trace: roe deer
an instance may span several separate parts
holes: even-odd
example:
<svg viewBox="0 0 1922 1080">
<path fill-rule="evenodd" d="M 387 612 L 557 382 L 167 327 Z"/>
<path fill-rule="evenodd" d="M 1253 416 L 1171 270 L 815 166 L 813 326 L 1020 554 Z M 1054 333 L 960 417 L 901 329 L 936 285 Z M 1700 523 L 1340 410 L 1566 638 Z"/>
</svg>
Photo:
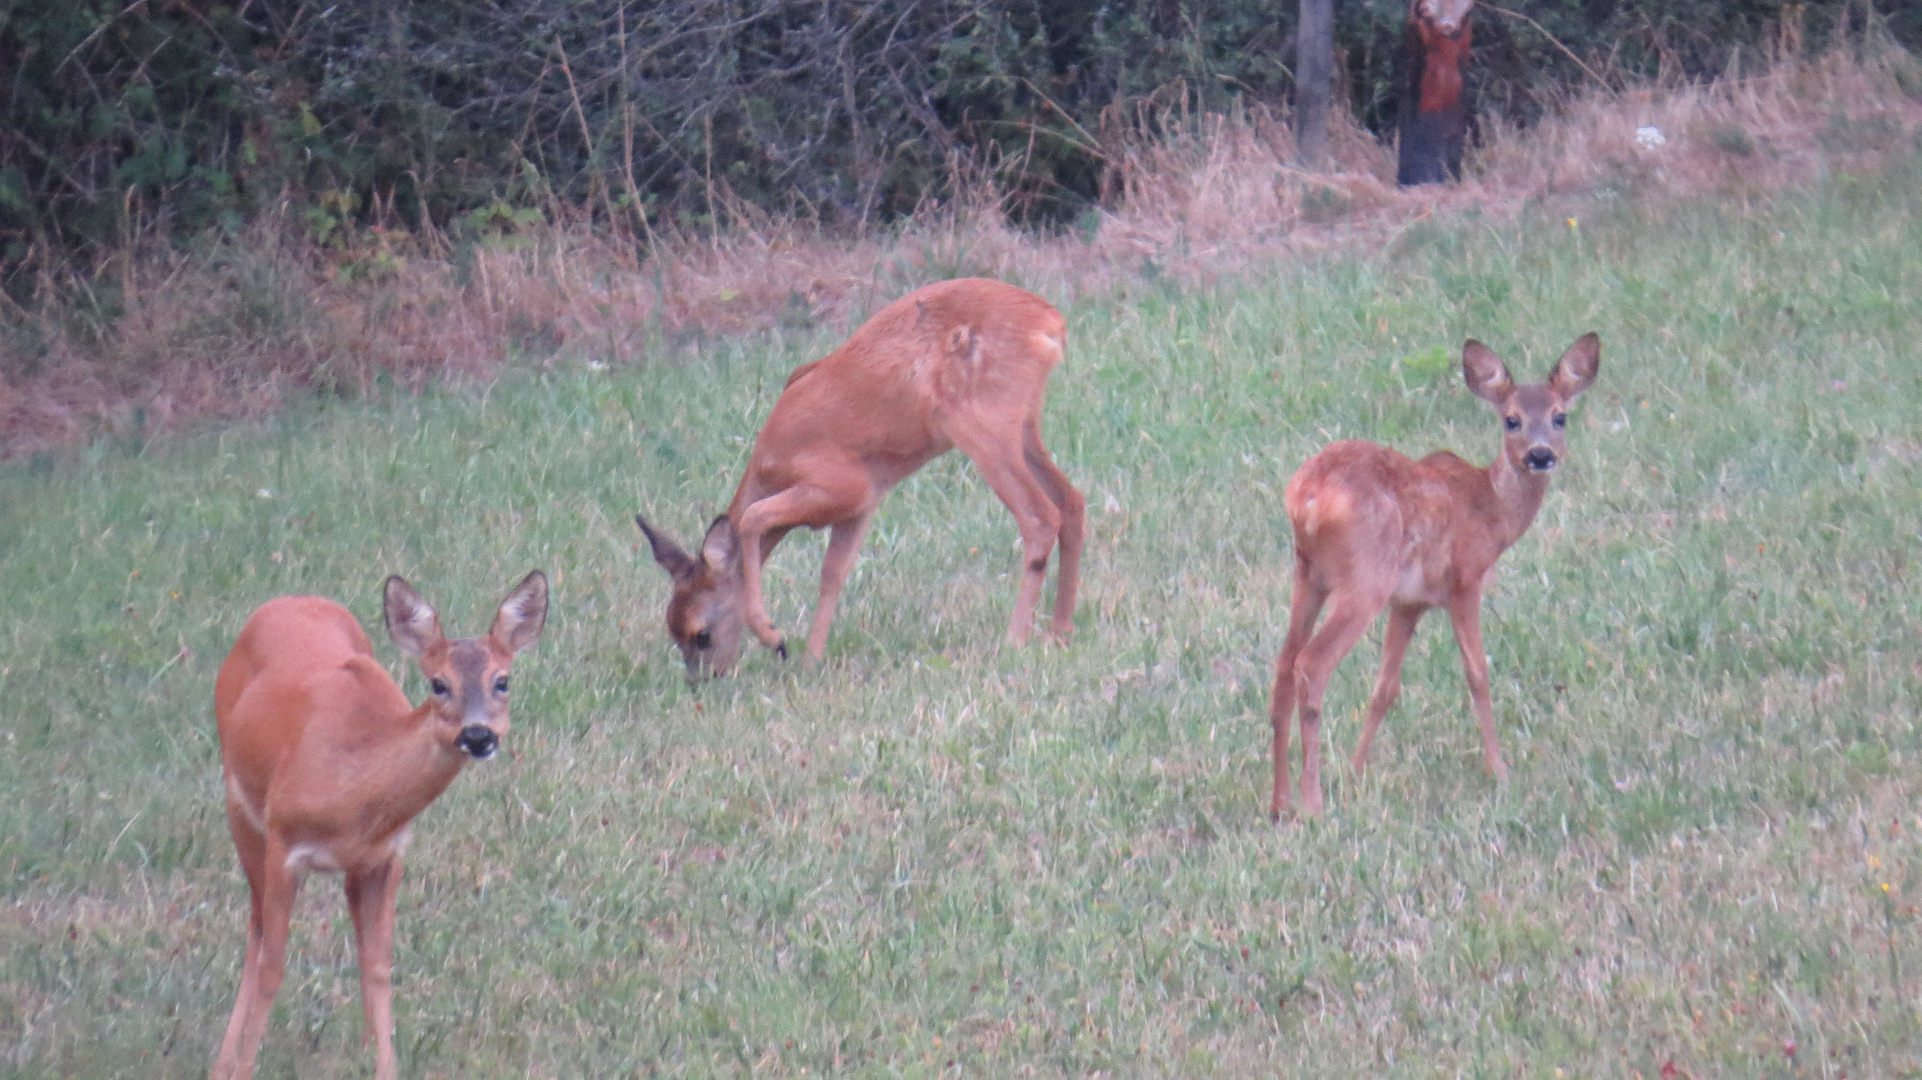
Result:
<svg viewBox="0 0 1922 1080">
<path fill-rule="evenodd" d="M 534 570 L 503 601 L 487 636 L 448 641 L 433 609 L 399 576 L 386 579 L 383 610 L 389 635 L 402 652 L 417 658 L 432 687 L 430 700 L 414 708 L 373 655 L 370 640 L 347 609 L 322 597 L 296 596 L 271 599 L 250 617 L 217 675 L 215 698 L 229 824 L 251 891 L 251 915 L 240 991 L 212 1073 L 215 1080 L 250 1076 L 273 1000 L 283 980 L 291 912 L 300 880 L 310 871 L 342 872 L 357 943 L 366 1031 L 377 1043 L 376 1080 L 394 1079 L 391 962 L 396 898 L 411 821 L 448 787 L 468 759 L 491 758 L 508 726 L 508 670 L 515 654 L 536 642 L 544 626 L 548 597 L 546 576 Z"/>
<path fill-rule="evenodd" d="M 1451 616 L 1489 770 L 1501 781 L 1507 773 L 1498 748 L 1479 619 L 1482 592 L 1499 556 L 1529 528 L 1543 501 L 1550 473 L 1565 453 L 1566 409 L 1597 377 L 1600 338 L 1589 332 L 1564 353 L 1547 382 L 1517 387 L 1503 363 L 1482 343 L 1468 339 L 1463 350 L 1463 372 L 1470 391 L 1495 407 L 1505 427 L 1500 454 L 1483 470 L 1444 450 L 1419 461 L 1366 441 L 1340 441 L 1321 450 L 1292 476 L 1283 500 L 1294 531 L 1295 576 L 1288 632 L 1278 662 L 1271 707 L 1274 782 L 1270 816 L 1277 820 L 1288 805 L 1287 721 L 1299 703 L 1303 761 L 1301 793 L 1306 814 L 1319 815 L 1322 806 L 1319 729 L 1324 692 L 1331 673 L 1385 606 L 1390 610 L 1380 673 L 1352 765 L 1361 771 L 1378 726 L 1400 692 L 1400 667 L 1417 622 L 1429 608 L 1445 606 Z M 1315 618 L 1329 600 L 1333 608 L 1317 631 Z"/>
<path fill-rule="evenodd" d="M 832 528 L 807 647 L 812 659 L 821 659 L 836 605 L 876 508 L 889 489 L 932 459 L 959 446 L 1016 519 L 1023 546 L 1023 573 L 1006 638 L 1017 646 L 1027 641 L 1051 551 L 1060 544 L 1052 632 L 1059 639 L 1070 634 L 1085 521 L 1085 500 L 1056 465 L 1042 442 L 1040 424 L 1047 375 L 1063 359 L 1065 320 L 1046 300 L 992 279 L 950 280 L 921 288 L 887 305 L 828 356 L 795 369 L 756 440 L 728 512 L 711 523 L 698 553 L 692 556 L 637 515 L 656 560 L 674 579 L 666 622 L 691 675 L 725 674 L 740 657 L 743 627 L 785 658 L 785 642 L 765 612 L 761 566 L 784 535 L 796 526 Z"/>
</svg>

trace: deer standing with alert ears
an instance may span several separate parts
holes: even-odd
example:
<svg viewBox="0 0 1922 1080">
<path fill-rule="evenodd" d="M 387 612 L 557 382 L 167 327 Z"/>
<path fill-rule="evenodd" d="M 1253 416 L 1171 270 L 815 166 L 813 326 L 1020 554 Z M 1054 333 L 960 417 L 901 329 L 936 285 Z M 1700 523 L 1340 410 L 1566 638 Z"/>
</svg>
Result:
<svg viewBox="0 0 1922 1080">
<path fill-rule="evenodd" d="M 1481 596 L 1497 560 L 1531 525 L 1545 497 L 1549 476 L 1564 456 L 1567 408 L 1596 379 L 1600 349 L 1598 335 L 1589 332 L 1564 353 L 1546 382 L 1517 387 L 1501 359 L 1472 338 L 1463 348 L 1463 371 L 1468 388 L 1500 414 L 1504 430 L 1501 450 L 1492 465 L 1478 469 L 1445 450 L 1418 461 L 1370 442 L 1339 441 L 1318 452 L 1292 476 L 1283 499 L 1294 533 L 1295 575 L 1289 627 L 1277 666 L 1271 709 L 1274 781 L 1270 815 L 1276 819 L 1289 807 L 1288 722 L 1299 707 L 1302 762 L 1301 797 L 1310 817 L 1321 812 L 1320 729 L 1324 690 L 1334 669 L 1385 606 L 1390 612 L 1380 672 L 1352 764 L 1360 773 L 1379 725 L 1399 694 L 1401 662 L 1420 617 L 1431 608 L 1446 607 L 1455 632 L 1489 771 L 1500 781 L 1508 774 L 1497 744 L 1480 623 Z M 1315 621 L 1326 604 L 1330 613 L 1317 630 Z"/>
<path fill-rule="evenodd" d="M 785 658 L 785 640 L 766 614 L 761 567 L 783 536 L 795 527 L 831 528 L 807 650 L 816 661 L 822 657 L 836 604 L 878 504 L 893 486 L 939 455 L 960 447 L 1015 518 L 1023 546 L 1023 571 L 1006 640 L 1017 645 L 1027 642 L 1052 549 L 1060 547 L 1051 631 L 1059 639 L 1070 634 L 1084 532 L 1085 500 L 1053 461 L 1041 439 L 1040 422 L 1047 377 L 1062 358 L 1067 328 L 1060 312 L 1036 295 L 1000 282 L 972 277 L 929 285 L 888 304 L 829 356 L 795 369 L 760 432 L 728 512 L 715 520 L 692 556 L 637 515 L 656 560 L 674 579 L 666 622 L 691 675 L 727 673 L 740 656 L 744 629 Z"/>
<path fill-rule="evenodd" d="M 292 908 L 300 881 L 309 871 L 342 872 L 356 939 L 367 1034 L 377 1043 L 376 1080 L 392 1080 L 396 1075 L 391 1002 L 391 956 L 401 860 L 413 819 L 446 789 L 468 760 L 492 757 L 508 727 L 509 671 L 514 655 L 535 643 L 544 628 L 548 599 L 547 578 L 534 570 L 507 596 L 486 636 L 448 641 L 433 609 L 399 576 L 386 579 L 383 610 L 389 635 L 402 652 L 417 659 L 430 684 L 431 698 L 415 708 L 373 654 L 369 639 L 350 611 L 323 597 L 297 596 L 272 599 L 250 616 L 216 678 L 215 697 L 229 824 L 252 895 L 241 988 L 212 1074 L 213 1080 L 242 1080 L 251 1075 L 274 997 L 283 980 Z"/>
</svg>

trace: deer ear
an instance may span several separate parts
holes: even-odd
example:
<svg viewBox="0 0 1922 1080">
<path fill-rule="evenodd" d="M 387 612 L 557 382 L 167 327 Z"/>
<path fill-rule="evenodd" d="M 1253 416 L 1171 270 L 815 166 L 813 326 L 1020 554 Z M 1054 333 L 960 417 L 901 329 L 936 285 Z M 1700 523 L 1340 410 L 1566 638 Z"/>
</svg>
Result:
<svg viewBox="0 0 1922 1080">
<path fill-rule="evenodd" d="M 716 574 L 726 573 L 739 564 L 740 548 L 738 534 L 733 523 L 725 514 L 713 520 L 703 539 L 701 556 L 709 571 Z"/>
<path fill-rule="evenodd" d="M 535 570 L 528 574 L 502 602 L 490 632 L 493 637 L 513 653 L 517 653 L 534 644 L 543 632 L 548 606 L 548 582 L 543 572 Z"/>
<path fill-rule="evenodd" d="M 693 572 L 694 560 L 668 536 L 653 529 L 638 513 L 634 520 L 649 541 L 655 561 L 677 580 Z"/>
<path fill-rule="evenodd" d="M 1598 372 L 1600 346 L 1598 334 L 1591 332 L 1584 335 L 1562 356 L 1549 380 L 1551 388 L 1566 402 L 1588 389 L 1595 381 Z"/>
<path fill-rule="evenodd" d="M 1483 400 L 1498 405 L 1514 391 L 1514 383 L 1504 363 L 1482 343 L 1474 339 L 1467 339 L 1463 348 L 1463 370 L 1465 381 L 1470 391 Z"/>
<path fill-rule="evenodd" d="M 385 580 L 383 591 L 383 605 L 384 619 L 390 638 L 403 653 L 417 659 L 445 640 L 435 610 L 400 576 L 394 575 Z"/>
</svg>

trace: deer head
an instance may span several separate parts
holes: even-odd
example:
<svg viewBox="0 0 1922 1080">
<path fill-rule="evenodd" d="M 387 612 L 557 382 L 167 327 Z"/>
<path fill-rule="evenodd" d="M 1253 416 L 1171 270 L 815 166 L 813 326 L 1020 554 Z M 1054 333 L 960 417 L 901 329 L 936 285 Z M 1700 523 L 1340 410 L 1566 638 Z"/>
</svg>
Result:
<svg viewBox="0 0 1922 1080">
<path fill-rule="evenodd" d="M 739 540 L 732 522 L 724 515 L 712 521 L 697 555 L 691 556 L 665 534 L 657 531 L 637 514 L 635 521 L 648 539 L 656 562 L 671 575 L 673 589 L 666 615 L 668 632 L 680 649 L 690 677 L 727 674 L 740 658 L 745 620 L 742 605 L 745 580 Z"/>
<path fill-rule="evenodd" d="M 1491 404 L 1502 418 L 1504 430 L 1502 456 L 1518 473 L 1545 474 L 1553 470 L 1566 452 L 1565 431 L 1568 405 L 1594 382 L 1599 368 L 1599 337 L 1593 332 L 1584 335 L 1561 357 L 1546 382 L 1517 387 L 1502 361 L 1481 342 L 1469 338 L 1463 348 L 1463 372 L 1468 387 L 1476 396 Z"/>
<path fill-rule="evenodd" d="M 432 691 L 429 703 L 447 747 L 481 761 L 494 755 L 508 728 L 509 669 L 516 654 L 535 643 L 543 632 L 548 603 L 548 582 L 538 569 L 526 576 L 502 602 L 488 635 L 449 641 L 443 634 L 435 610 L 399 575 L 387 578 L 383 592 L 384 617 L 390 637 L 402 652 L 417 659 Z"/>
</svg>

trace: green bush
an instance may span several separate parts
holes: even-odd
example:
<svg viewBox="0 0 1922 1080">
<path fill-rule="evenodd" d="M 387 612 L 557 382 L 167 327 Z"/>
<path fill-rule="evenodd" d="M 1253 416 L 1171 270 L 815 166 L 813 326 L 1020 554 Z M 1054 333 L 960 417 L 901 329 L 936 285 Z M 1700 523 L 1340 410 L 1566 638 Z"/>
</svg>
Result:
<svg viewBox="0 0 1922 1080">
<path fill-rule="evenodd" d="M 497 205 L 588 214 L 642 231 L 665 224 L 701 227 L 740 207 L 807 217 L 840 230 L 885 221 L 949 194 L 954 177 L 991 169 L 1019 217 L 1071 223 L 1099 196 L 1106 153 L 1126 104 L 1151 100 L 1213 110 L 1241 97 L 1282 105 L 1290 92 L 1295 5 L 1228 0 L 1122 0 L 1097 6 L 1068 0 L 886 0 L 864 5 L 704 0 L 345 0 L 337 4 L 37 0 L 0 13 L 0 180 L 0 259 L 11 276 L 34 255 L 116 246 L 133 223 L 174 236 L 238 227 L 254 216 L 289 205 L 320 241 L 349 219 L 446 226 Z M 1525 21 L 1484 9 L 1477 17 L 1473 89 L 1483 108 L 1524 122 L 1585 75 L 1562 49 L 1606 60 L 1610 75 L 1715 75 L 1736 51 L 1767 41 L 1783 4 L 1745 0 L 1516 0 Z M 1399 94 L 1404 0 L 1344 3 L 1336 30 L 1350 105 L 1371 128 L 1391 127 Z M 1809 45 L 1865 24 L 1854 0 L 1802 3 Z M 1880 22 L 1906 41 L 1922 35 L 1922 14 L 1900 13 Z"/>
</svg>

